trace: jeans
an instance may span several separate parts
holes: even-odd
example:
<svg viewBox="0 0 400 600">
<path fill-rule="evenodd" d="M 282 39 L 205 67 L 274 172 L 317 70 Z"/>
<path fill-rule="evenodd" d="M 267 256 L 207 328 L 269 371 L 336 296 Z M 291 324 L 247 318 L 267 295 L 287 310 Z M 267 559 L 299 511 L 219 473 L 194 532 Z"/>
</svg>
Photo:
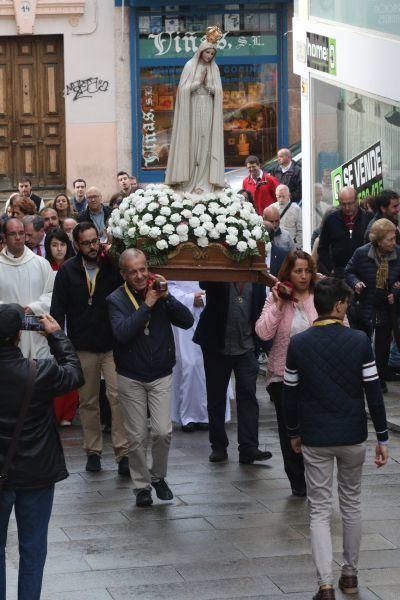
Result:
<svg viewBox="0 0 400 600">
<path fill-rule="evenodd" d="M 398 347 L 395 341 L 393 341 L 391 347 L 390 351 L 389 362 L 388 363 L 391 368 L 400 368 L 400 352 Z"/>
<path fill-rule="evenodd" d="M 4 491 L 1 499 L 0 516 L 0 600 L 6 600 L 5 550 L 7 538 L 7 533 L 10 515 L 14 506 L 17 525 L 19 545 L 19 551 L 18 600 L 40 600 L 43 573 L 47 552 L 47 541 L 48 525 L 52 509 L 54 493 L 54 485 L 43 489 L 22 491 Z"/>
<path fill-rule="evenodd" d="M 209 439 L 213 450 L 225 450 L 229 444 L 225 429 L 225 417 L 227 394 L 227 390 L 232 370 L 234 371 L 236 383 L 236 392 L 239 454 L 243 458 L 251 457 L 258 448 L 258 431 L 259 407 L 256 395 L 256 384 L 259 367 L 253 350 L 249 351 L 241 355 L 226 355 L 218 353 L 208 352 L 203 349 L 203 355 L 207 393 L 207 406 L 209 418 Z"/>
</svg>

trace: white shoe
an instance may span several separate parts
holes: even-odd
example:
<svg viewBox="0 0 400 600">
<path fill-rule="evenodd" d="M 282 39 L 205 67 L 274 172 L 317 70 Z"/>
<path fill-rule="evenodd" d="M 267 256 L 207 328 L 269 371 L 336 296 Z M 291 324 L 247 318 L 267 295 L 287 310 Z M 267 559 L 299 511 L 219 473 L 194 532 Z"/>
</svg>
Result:
<svg viewBox="0 0 400 600">
<path fill-rule="evenodd" d="M 59 425 L 62 427 L 71 426 L 71 421 L 67 420 L 61 420 Z"/>
</svg>

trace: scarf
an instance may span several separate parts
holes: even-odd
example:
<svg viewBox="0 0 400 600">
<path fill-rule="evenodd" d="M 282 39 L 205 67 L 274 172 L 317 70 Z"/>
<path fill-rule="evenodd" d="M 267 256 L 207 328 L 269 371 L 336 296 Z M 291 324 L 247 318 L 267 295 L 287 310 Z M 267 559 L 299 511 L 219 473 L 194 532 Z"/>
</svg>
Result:
<svg viewBox="0 0 400 600">
<path fill-rule="evenodd" d="M 375 246 L 375 251 L 378 262 L 377 270 L 376 275 L 376 289 L 387 289 L 388 285 L 389 267 L 388 259 L 388 255 L 381 253 L 377 246 Z"/>
</svg>

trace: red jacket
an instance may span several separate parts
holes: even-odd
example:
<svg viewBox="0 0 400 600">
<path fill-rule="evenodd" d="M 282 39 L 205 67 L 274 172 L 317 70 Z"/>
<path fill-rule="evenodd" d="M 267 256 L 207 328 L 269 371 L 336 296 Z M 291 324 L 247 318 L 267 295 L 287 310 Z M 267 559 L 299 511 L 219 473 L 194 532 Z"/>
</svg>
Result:
<svg viewBox="0 0 400 600">
<path fill-rule="evenodd" d="M 242 183 L 242 188 L 247 190 L 252 193 L 256 210 L 259 215 L 262 215 L 264 209 L 276 201 L 275 190 L 279 183 L 278 179 L 267 173 L 263 173 L 261 179 L 256 184 L 253 179 L 249 176 L 245 178 Z"/>
</svg>

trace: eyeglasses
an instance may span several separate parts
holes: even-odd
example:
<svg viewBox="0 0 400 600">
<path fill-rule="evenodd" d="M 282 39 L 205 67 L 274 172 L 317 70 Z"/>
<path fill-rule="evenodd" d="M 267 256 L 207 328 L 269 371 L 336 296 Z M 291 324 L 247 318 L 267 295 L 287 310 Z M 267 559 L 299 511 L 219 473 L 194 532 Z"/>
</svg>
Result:
<svg viewBox="0 0 400 600">
<path fill-rule="evenodd" d="M 101 196 L 97 195 L 90 195 L 92 196 L 87 196 L 87 200 L 97 199 Z"/>
<path fill-rule="evenodd" d="M 79 245 L 85 247 L 90 247 L 90 246 L 99 244 L 100 241 L 99 238 L 96 238 L 94 239 L 82 242 L 79 242 Z"/>
</svg>

